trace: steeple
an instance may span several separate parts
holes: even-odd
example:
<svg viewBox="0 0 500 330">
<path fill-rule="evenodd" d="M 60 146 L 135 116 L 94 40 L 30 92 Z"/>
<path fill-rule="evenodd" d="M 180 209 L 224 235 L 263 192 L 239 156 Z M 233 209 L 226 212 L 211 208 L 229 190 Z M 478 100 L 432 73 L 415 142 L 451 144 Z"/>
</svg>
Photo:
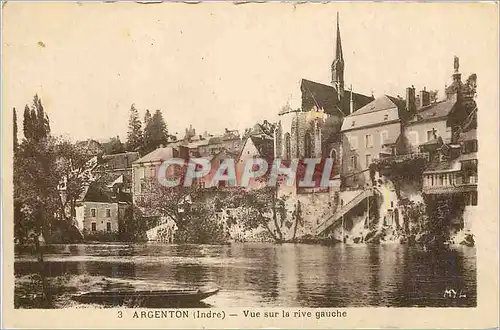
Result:
<svg viewBox="0 0 500 330">
<path fill-rule="evenodd" d="M 337 11 L 337 26 L 336 43 L 335 58 L 333 62 L 331 67 L 332 77 L 332 84 L 336 89 L 338 94 L 339 100 L 344 96 L 344 62 L 342 48 L 340 31 L 339 22 L 339 15 Z"/>
</svg>

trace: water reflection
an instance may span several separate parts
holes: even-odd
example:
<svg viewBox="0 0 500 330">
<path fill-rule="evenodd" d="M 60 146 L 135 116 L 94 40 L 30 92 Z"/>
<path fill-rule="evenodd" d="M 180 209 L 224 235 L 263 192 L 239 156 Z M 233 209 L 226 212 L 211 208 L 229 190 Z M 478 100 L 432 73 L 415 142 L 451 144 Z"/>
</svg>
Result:
<svg viewBox="0 0 500 330">
<path fill-rule="evenodd" d="M 389 306 L 398 307 L 421 306 L 476 306 L 476 261 L 474 248 L 461 247 L 448 251 L 424 251 L 418 248 L 399 245 L 340 245 L 332 246 L 281 244 L 236 244 L 225 246 L 139 244 L 135 245 L 119 244 L 85 245 L 51 246 L 46 257 L 49 276 L 86 274 L 106 278 L 110 288 L 128 287 L 145 289 L 149 288 L 220 287 L 222 292 L 204 301 L 209 306 L 222 307 L 277 306 L 332 307 L 361 306 Z M 32 273 L 36 270 L 34 259 L 24 254 L 16 254 L 15 273 L 18 277 Z M 466 291 L 468 297 L 461 299 L 443 298 L 444 291 L 449 288 Z"/>
</svg>

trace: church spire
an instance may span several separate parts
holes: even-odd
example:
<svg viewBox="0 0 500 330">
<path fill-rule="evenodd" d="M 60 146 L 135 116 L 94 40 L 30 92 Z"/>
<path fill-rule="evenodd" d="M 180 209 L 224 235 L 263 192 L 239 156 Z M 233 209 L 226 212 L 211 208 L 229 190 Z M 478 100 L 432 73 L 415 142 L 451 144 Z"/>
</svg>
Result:
<svg viewBox="0 0 500 330">
<path fill-rule="evenodd" d="M 337 11 L 337 24 L 336 43 L 335 58 L 333 62 L 331 67 L 332 77 L 332 84 L 337 91 L 339 99 L 343 97 L 344 91 L 344 62 L 342 48 L 340 31 L 339 20 L 339 14 Z"/>
</svg>

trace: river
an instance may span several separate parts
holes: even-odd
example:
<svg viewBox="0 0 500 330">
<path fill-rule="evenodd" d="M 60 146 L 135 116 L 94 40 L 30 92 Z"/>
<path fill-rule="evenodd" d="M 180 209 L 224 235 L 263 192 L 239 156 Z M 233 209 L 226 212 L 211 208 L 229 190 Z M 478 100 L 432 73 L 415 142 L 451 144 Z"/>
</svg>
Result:
<svg viewBox="0 0 500 330">
<path fill-rule="evenodd" d="M 204 307 L 345 307 L 378 306 L 407 307 L 418 306 L 427 307 L 476 306 L 476 248 L 457 246 L 445 251 L 427 251 L 417 246 L 395 245 L 350 245 L 338 244 L 334 246 L 291 244 L 238 243 L 220 246 L 198 245 L 170 245 L 150 243 L 146 244 L 100 244 L 58 245 L 49 246 L 45 257 L 50 277 L 64 276 L 68 285 L 74 286 L 71 294 L 79 291 L 96 290 L 112 287 L 147 289 L 193 287 L 218 287 L 222 290 L 216 295 L 205 300 Z M 36 263 L 32 256 L 20 254 L 15 258 L 16 294 L 27 284 L 22 281 L 30 274 L 36 272 Z M 70 301 L 70 294 L 60 294 L 57 307 L 79 307 Z M 443 296 L 446 289 L 464 292 L 465 297 L 452 299 Z"/>
</svg>

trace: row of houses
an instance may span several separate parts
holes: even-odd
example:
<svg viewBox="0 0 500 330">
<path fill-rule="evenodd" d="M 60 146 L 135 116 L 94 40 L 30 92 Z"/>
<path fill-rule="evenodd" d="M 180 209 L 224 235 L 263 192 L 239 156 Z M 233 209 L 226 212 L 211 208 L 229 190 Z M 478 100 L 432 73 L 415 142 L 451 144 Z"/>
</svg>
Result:
<svg viewBox="0 0 500 330">
<path fill-rule="evenodd" d="M 147 181 L 157 175 L 158 168 L 165 159 L 173 158 L 204 157 L 212 163 L 212 171 L 197 183 L 203 187 L 214 187 L 213 172 L 224 159 L 233 159 L 237 171 L 241 171 L 246 159 L 257 157 L 289 159 L 304 158 L 330 158 L 334 160 L 332 184 L 328 191 L 295 188 L 291 194 L 301 195 L 328 194 L 324 199 L 327 204 L 339 204 L 338 210 L 326 220 L 312 219 L 318 226 L 317 234 L 331 225 L 336 218 L 344 215 L 351 208 L 363 202 L 371 194 L 358 194 L 374 183 L 370 171 L 372 164 L 392 164 L 415 158 L 425 158 L 425 167 L 420 179 L 422 183 L 421 193 L 438 198 L 461 198 L 466 207 L 477 205 L 477 109 L 475 101 L 476 76 L 472 75 L 463 83 L 459 69 L 459 60 L 455 57 L 451 82 L 446 88 L 443 100 L 438 100 L 435 94 L 424 87 L 418 92 L 414 86 L 406 88 L 405 97 L 386 95 L 376 97 L 354 92 L 352 86 L 348 89 L 344 88 L 344 60 L 339 25 L 337 21 L 335 55 L 331 68 L 331 84 L 324 84 L 305 79 L 300 81 L 301 105 L 295 109 L 288 105 L 279 111 L 279 120 L 275 123 L 264 122 L 249 129 L 241 136 L 238 131 L 227 129 L 220 135 L 203 134 L 198 136 L 192 127 L 187 128 L 184 138 L 159 148 L 140 158 L 136 153 L 109 156 L 93 171 L 108 180 L 101 180 L 100 189 L 106 192 L 106 197 L 92 192 L 82 200 L 86 206 L 78 212 L 77 218 L 82 227 L 90 230 L 115 229 L 120 217 L 120 194 L 127 194 L 127 206 L 148 192 Z M 387 201 L 389 209 L 387 213 L 399 217 L 392 206 L 395 200 Z M 332 192 L 340 194 L 334 201 L 329 197 Z M 117 203 L 116 211 L 106 205 Z M 307 208 L 307 198 L 302 200 Z M 225 185 L 237 185 L 235 181 Z"/>
</svg>

